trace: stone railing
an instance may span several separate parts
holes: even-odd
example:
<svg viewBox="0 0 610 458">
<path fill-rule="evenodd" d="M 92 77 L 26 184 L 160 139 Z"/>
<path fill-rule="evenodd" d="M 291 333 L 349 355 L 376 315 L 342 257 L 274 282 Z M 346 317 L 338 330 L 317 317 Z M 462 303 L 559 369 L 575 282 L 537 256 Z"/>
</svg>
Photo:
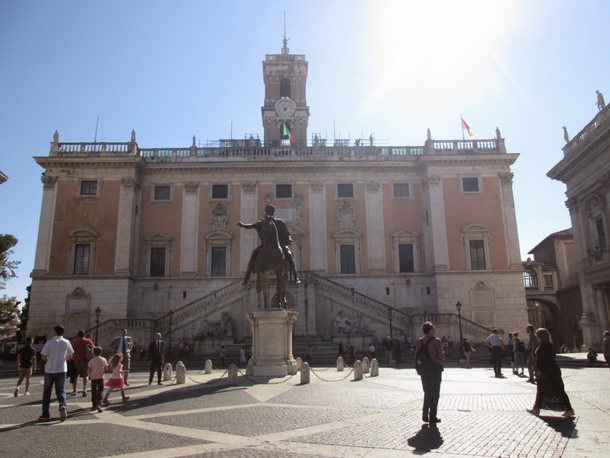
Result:
<svg viewBox="0 0 610 458">
<path fill-rule="evenodd" d="M 427 140 L 425 147 L 425 154 L 443 155 L 456 154 L 506 154 L 505 144 L 503 139 L 486 139 L 484 140 Z"/>
<path fill-rule="evenodd" d="M 353 146 L 331 146 L 317 145 L 309 147 L 263 147 L 259 146 L 247 147 L 202 147 L 180 148 L 144 148 L 139 150 L 139 154 L 148 161 L 169 162 L 194 161 L 192 162 L 223 160 L 249 160 L 254 161 L 258 159 L 269 160 L 278 159 L 327 161 L 334 160 L 412 160 L 424 153 L 424 147 L 411 147 L 407 146 L 397 147 Z"/>
<path fill-rule="evenodd" d="M 208 146 L 194 146 L 183 148 L 139 148 L 135 142 L 119 143 L 109 143 L 103 142 L 87 143 L 83 142 L 75 143 L 52 142 L 50 156 L 57 157 L 134 156 L 143 158 L 148 162 L 197 162 L 274 160 L 309 161 L 413 161 L 424 155 L 505 154 L 504 139 L 492 139 L 490 140 L 454 140 L 442 141 L 428 140 L 424 146 L 386 146 L 360 145 L 356 146 L 342 145 L 327 146 L 323 140 L 312 142 L 310 146 L 260 146 L 260 141 L 254 141 L 250 144 L 246 141 L 237 141 L 227 145 L 222 142 L 213 142 Z"/>
<path fill-rule="evenodd" d="M 579 146 L 583 142 L 596 133 L 601 133 L 600 127 L 606 123 L 610 118 L 610 103 L 603 110 L 599 111 L 592 121 L 587 124 L 584 128 L 567 143 L 563 149 L 564 151 L 564 156 L 568 154 Z"/>
<path fill-rule="evenodd" d="M 386 304 L 342 285 L 312 272 L 303 273 L 303 281 L 313 283 L 318 287 L 341 297 L 355 305 L 356 304 L 362 308 L 373 312 L 375 316 L 390 319 L 394 322 L 403 325 L 407 330 L 411 324 L 411 318 L 406 312 Z"/>
<path fill-rule="evenodd" d="M 134 143 L 108 143 L 104 142 L 86 143 L 64 143 L 52 142 L 50 156 L 105 156 L 113 156 L 136 155 L 136 147 Z"/>
<path fill-rule="evenodd" d="M 160 330 L 165 331 L 169 329 L 170 316 L 173 323 L 178 323 L 201 312 L 203 310 L 211 306 L 224 298 L 244 290 L 241 281 L 230 284 L 194 301 L 164 315 L 155 320 L 155 326 Z"/>
<path fill-rule="evenodd" d="M 420 314 L 412 315 L 411 318 L 416 322 L 430 321 L 434 324 L 437 325 L 441 324 L 447 327 L 458 329 L 459 327 L 459 316 L 454 313 L 438 313 L 434 314 Z M 491 329 L 485 327 L 462 316 L 461 321 L 463 334 L 468 336 L 471 339 L 478 339 L 482 341 L 491 334 Z M 498 331 L 502 333 L 503 329 Z"/>
</svg>

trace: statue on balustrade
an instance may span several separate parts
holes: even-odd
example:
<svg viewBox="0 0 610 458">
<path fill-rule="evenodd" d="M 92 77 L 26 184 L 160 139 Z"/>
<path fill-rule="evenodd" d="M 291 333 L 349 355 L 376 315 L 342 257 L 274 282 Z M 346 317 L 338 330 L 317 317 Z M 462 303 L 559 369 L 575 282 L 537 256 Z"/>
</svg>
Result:
<svg viewBox="0 0 610 458">
<path fill-rule="evenodd" d="M 598 90 L 596 90 L 597 98 L 597 106 L 600 112 L 601 111 L 606 107 L 604 106 L 606 106 L 603 94 Z"/>
</svg>

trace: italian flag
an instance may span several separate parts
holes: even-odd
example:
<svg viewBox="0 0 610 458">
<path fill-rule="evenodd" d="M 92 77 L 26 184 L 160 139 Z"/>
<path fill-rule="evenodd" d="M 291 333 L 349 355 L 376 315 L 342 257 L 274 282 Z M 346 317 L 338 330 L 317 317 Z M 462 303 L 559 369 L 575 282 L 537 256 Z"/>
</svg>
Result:
<svg viewBox="0 0 610 458">
<path fill-rule="evenodd" d="M 288 137 L 291 143 L 296 143 L 296 141 L 292 135 L 286 123 L 282 123 L 283 128 L 282 129 L 282 134 L 284 137 Z"/>
</svg>

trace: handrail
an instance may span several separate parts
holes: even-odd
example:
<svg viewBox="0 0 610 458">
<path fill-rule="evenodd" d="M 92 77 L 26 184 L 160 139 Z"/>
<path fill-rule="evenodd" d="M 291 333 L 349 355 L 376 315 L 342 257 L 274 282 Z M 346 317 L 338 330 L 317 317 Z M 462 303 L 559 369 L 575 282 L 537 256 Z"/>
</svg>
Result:
<svg viewBox="0 0 610 458">
<path fill-rule="evenodd" d="M 401 310 L 365 295 L 345 286 L 333 281 L 313 272 L 308 272 L 303 274 L 305 280 L 320 286 L 328 291 L 341 295 L 346 299 L 365 307 L 377 314 L 382 314 L 406 326 L 410 326 L 411 322 L 410 316 L 405 311 Z"/>
</svg>

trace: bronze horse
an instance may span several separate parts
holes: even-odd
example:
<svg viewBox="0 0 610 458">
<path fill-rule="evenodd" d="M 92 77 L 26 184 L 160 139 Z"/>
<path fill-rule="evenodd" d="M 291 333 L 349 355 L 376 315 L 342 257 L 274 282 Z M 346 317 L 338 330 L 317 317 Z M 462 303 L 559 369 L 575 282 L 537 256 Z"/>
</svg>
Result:
<svg viewBox="0 0 610 458">
<path fill-rule="evenodd" d="M 286 297 L 287 265 L 282 248 L 279 242 L 277 228 L 271 216 L 266 216 L 262 221 L 262 240 L 263 244 L 257 258 L 255 270 L 257 276 L 256 289 L 257 293 L 263 292 L 263 298 L 264 308 L 270 308 L 268 297 L 269 291 L 269 284 L 273 274 L 275 275 L 277 286 L 277 302 L 271 305 L 272 308 L 286 308 Z"/>
</svg>

